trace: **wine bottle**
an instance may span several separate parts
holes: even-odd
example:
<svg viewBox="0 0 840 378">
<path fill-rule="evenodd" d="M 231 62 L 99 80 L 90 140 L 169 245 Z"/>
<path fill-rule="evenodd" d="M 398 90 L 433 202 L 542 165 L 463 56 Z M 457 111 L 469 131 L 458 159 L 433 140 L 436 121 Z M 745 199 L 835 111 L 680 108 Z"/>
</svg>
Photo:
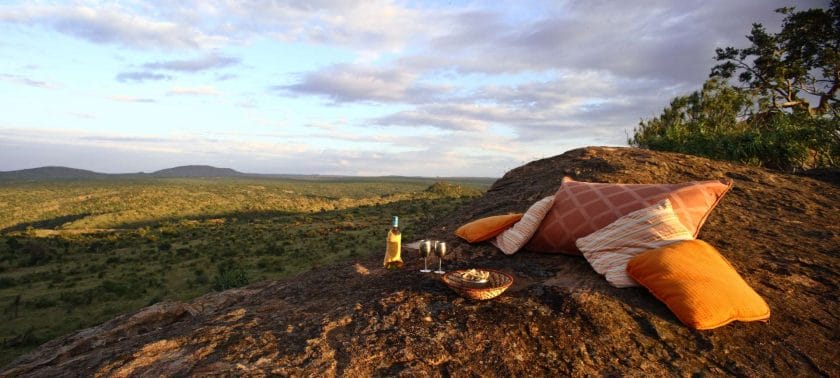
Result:
<svg viewBox="0 0 840 378">
<path fill-rule="evenodd" d="M 393 216 L 392 226 L 388 232 L 386 240 L 386 252 L 384 262 L 384 267 L 390 270 L 401 268 L 403 266 L 403 262 L 401 258 L 401 234 L 399 228 L 399 220 L 397 216 Z"/>
</svg>

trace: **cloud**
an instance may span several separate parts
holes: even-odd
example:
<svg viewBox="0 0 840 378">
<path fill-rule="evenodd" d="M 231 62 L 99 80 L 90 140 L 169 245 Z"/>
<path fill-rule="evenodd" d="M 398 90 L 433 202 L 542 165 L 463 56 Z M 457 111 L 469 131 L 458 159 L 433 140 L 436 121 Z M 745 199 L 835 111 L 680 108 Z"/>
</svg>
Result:
<svg viewBox="0 0 840 378">
<path fill-rule="evenodd" d="M 207 70 L 227 67 L 239 64 L 240 59 L 228 56 L 211 54 L 196 59 L 186 60 L 175 60 L 147 63 L 143 65 L 144 68 L 152 70 L 166 70 L 184 72 L 197 72 Z"/>
<path fill-rule="evenodd" d="M 32 79 L 24 76 L 19 75 L 7 74 L 0 74 L 0 81 L 10 82 L 11 83 L 30 86 L 39 88 L 48 89 L 57 89 L 61 87 L 57 84 L 44 81 Z"/>
<path fill-rule="evenodd" d="M 139 82 L 150 81 L 171 80 L 173 76 L 152 72 L 123 72 L 116 75 L 116 80 L 123 82 Z"/>
<path fill-rule="evenodd" d="M 215 88 L 211 86 L 198 86 L 194 87 L 175 87 L 166 92 L 170 95 L 188 95 L 211 96 L 217 96 L 222 94 Z"/>
<path fill-rule="evenodd" d="M 121 82 L 138 82 L 151 81 L 172 80 L 173 76 L 156 72 L 154 71 L 163 70 L 182 72 L 196 72 L 227 67 L 239 64 L 240 59 L 223 55 L 211 54 L 195 59 L 160 61 L 143 64 L 144 71 L 132 71 L 119 73 L 115 78 Z M 226 80 L 237 76 L 235 75 L 227 74 L 220 76 L 217 80 Z"/>
<path fill-rule="evenodd" d="M 31 25 L 43 25 L 59 32 L 97 43 L 117 44 L 134 48 L 183 49 L 195 49 L 205 47 L 217 42 L 226 41 L 222 35 L 209 36 L 193 26 L 168 20 L 158 20 L 142 14 L 135 9 L 130 9 L 115 5 L 99 5 L 95 7 L 79 5 L 41 5 L 32 3 L 0 8 L 0 21 L 4 22 Z"/>
<path fill-rule="evenodd" d="M 371 66 L 353 65 L 336 65 L 317 71 L 305 74 L 300 82 L 290 85 L 270 87 L 273 91 L 301 94 L 319 95 L 330 99 L 335 102 L 375 101 L 380 102 L 412 102 L 417 103 L 433 101 L 435 97 L 443 95 L 451 90 L 450 86 L 439 84 L 435 85 L 425 84 L 419 81 L 417 75 L 406 70 L 394 68 L 380 68 Z"/>
<path fill-rule="evenodd" d="M 124 95 L 115 95 L 109 96 L 107 98 L 114 101 L 122 102 L 145 103 L 153 103 L 158 102 L 154 99 L 148 98 L 142 98 Z"/>
<path fill-rule="evenodd" d="M 193 144 L 225 149 L 223 155 L 247 165 L 248 153 L 274 165 L 323 172 L 402 171 L 411 167 L 425 172 L 485 169 L 484 161 L 495 163 L 493 170 L 529 155 L 550 156 L 576 144 L 624 144 L 625 135 L 642 117 L 656 116 L 672 97 L 698 89 L 709 73 L 715 46 L 745 46 L 751 22 L 758 20 L 774 32 L 782 18 L 771 10 L 789 4 L 789 0 L 747 1 L 711 0 L 649 1 L 641 5 L 622 2 L 581 1 L 440 3 L 324 0 L 301 2 L 253 0 L 247 2 L 186 0 L 164 5 L 142 2 L 99 5 L 43 5 L 29 2 L 0 6 L 0 22 L 41 27 L 93 42 L 142 49 L 175 50 L 178 55 L 149 58 L 115 77 L 122 82 L 165 80 L 185 72 L 211 72 L 206 83 L 174 83 L 169 95 L 221 95 L 213 86 L 193 86 L 227 79 L 236 74 L 249 78 L 255 72 L 281 77 L 295 73 L 293 80 L 266 84 L 274 94 L 325 99 L 338 111 L 348 108 L 348 114 L 361 114 L 368 109 L 379 116 L 356 116 L 343 125 L 302 106 L 299 115 L 284 118 L 284 136 L 267 137 L 308 146 L 292 157 L 286 143 L 239 143 L 233 147 L 203 138 L 183 139 L 185 155 L 204 156 Z M 308 72 L 279 72 L 254 58 L 255 70 L 245 72 L 240 60 L 227 51 L 245 51 L 254 40 L 269 45 L 278 40 L 286 47 L 313 43 L 354 56 L 338 63 L 328 51 Z M 246 90 L 228 106 L 262 106 L 245 110 L 255 118 L 268 118 L 272 102 Z M 48 83 L 16 75 L 2 75 L 0 80 L 38 87 L 51 87 Z M 430 145 L 445 146 L 426 169 L 422 163 Z M 150 98 L 112 96 L 114 101 L 155 102 Z M 796 7 L 825 6 L 825 1 L 801 0 Z M 296 124 L 330 124 L 329 128 L 301 128 Z M 334 146 L 323 152 L 312 140 Z M 383 115 L 383 109 L 400 109 Z"/>
<path fill-rule="evenodd" d="M 606 72 L 583 71 L 579 72 L 566 71 L 553 80 L 537 82 L 527 82 L 517 85 L 488 85 L 447 97 L 443 102 L 418 104 L 413 108 L 366 121 L 376 125 L 413 127 L 418 126 L 428 126 L 444 130 L 483 131 L 493 126 L 503 127 L 513 131 L 519 139 L 527 141 L 576 133 L 577 128 L 588 134 L 610 133 L 621 136 L 615 141 L 624 141 L 623 130 L 637 121 L 640 116 L 640 109 L 655 109 L 676 92 L 675 88 L 663 88 L 663 83 L 657 80 L 616 78 Z"/>
<path fill-rule="evenodd" d="M 96 43 L 107 43 L 142 49 L 190 50 L 204 49 L 266 37 L 280 40 L 345 46 L 377 56 L 381 52 L 401 51 L 416 35 L 441 33 L 446 27 L 428 29 L 428 25 L 445 18 L 441 9 L 433 12 L 417 7 L 409 7 L 386 0 L 355 2 L 332 0 L 309 2 L 280 2 L 268 0 L 255 0 L 243 2 L 187 0 L 176 3 L 159 4 L 138 2 L 98 4 L 96 6 L 28 3 L 0 7 L 0 22 L 45 26 L 59 32 Z"/>
<path fill-rule="evenodd" d="M 247 3 L 235 2 L 219 2 L 210 7 L 216 14 L 224 14 L 240 34 L 253 34 L 268 35 L 284 41 L 296 41 L 352 48 L 375 57 L 382 52 L 399 52 L 411 43 L 415 43 L 418 36 L 432 36 L 445 33 L 449 11 L 442 7 L 434 10 L 407 6 L 389 0 L 377 0 L 358 2 L 351 2 L 339 0 L 329 0 L 298 2 L 282 2 L 267 0 L 254 0 Z"/>
<path fill-rule="evenodd" d="M 488 117 L 480 113 L 485 111 L 489 111 L 498 113 L 504 110 L 496 107 L 491 108 L 486 106 L 481 107 L 465 104 L 449 105 L 432 105 L 420 107 L 414 110 L 403 111 L 373 120 L 374 124 L 389 126 L 406 126 L 410 127 L 423 126 L 429 126 L 447 130 L 468 130 L 479 131 L 486 130 L 489 125 L 487 121 Z"/>
<path fill-rule="evenodd" d="M 90 113 L 78 112 L 68 112 L 67 114 L 80 119 L 93 119 L 97 118 L 96 115 Z"/>
</svg>

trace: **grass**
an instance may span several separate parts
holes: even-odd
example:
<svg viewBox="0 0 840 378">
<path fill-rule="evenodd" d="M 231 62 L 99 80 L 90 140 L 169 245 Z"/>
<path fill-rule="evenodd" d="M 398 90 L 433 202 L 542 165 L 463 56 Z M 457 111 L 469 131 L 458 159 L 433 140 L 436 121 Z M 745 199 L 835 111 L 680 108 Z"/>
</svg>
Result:
<svg viewBox="0 0 840 378">
<path fill-rule="evenodd" d="M 431 180 L 309 180 L 269 179 L 149 179 L 145 180 L 89 180 L 0 184 L 0 280 L 0 366 L 45 341 L 163 300 L 187 300 L 212 291 L 242 286 L 248 283 L 298 274 L 314 267 L 383 252 L 384 239 L 392 215 L 399 215 L 405 240 L 481 193 L 475 182 L 468 182 L 472 187 L 435 183 Z"/>
</svg>

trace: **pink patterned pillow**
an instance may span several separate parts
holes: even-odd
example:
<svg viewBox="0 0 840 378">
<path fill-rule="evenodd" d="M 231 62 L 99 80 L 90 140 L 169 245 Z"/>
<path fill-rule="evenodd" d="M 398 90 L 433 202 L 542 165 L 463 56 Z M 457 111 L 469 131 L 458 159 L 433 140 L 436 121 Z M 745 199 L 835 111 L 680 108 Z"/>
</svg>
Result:
<svg viewBox="0 0 840 378">
<path fill-rule="evenodd" d="M 576 244 L 595 271 L 605 276 L 606 280 L 613 286 L 621 288 L 625 287 L 640 286 L 626 272 L 628 262 L 635 256 L 645 251 L 666 246 L 678 241 L 695 239 L 692 234 L 680 221 L 673 210 L 670 200 L 666 199 L 650 207 L 635 211 L 622 217 L 605 227 L 577 240 Z"/>
<path fill-rule="evenodd" d="M 600 229 L 626 214 L 653 205 L 666 198 L 670 199 L 674 210 L 681 223 L 696 237 L 709 214 L 731 187 L 731 181 L 721 180 L 690 182 L 675 184 L 618 184 L 579 182 L 564 178 L 561 186 L 555 195 L 554 204 L 534 236 L 524 248 L 537 252 L 558 253 L 581 255 L 574 243 L 577 239 Z"/>
<path fill-rule="evenodd" d="M 512 255 L 524 246 L 537 230 L 553 203 L 554 196 L 548 196 L 533 204 L 526 212 L 521 219 L 510 228 L 504 231 L 491 240 L 492 244 L 497 247 L 504 253 L 508 255 Z"/>
</svg>

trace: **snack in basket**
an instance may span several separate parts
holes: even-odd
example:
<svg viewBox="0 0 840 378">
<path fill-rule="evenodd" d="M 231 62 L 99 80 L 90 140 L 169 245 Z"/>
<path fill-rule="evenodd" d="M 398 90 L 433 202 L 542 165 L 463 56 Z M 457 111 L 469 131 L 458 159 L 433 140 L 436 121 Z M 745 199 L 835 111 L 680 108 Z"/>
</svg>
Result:
<svg viewBox="0 0 840 378">
<path fill-rule="evenodd" d="M 449 287 L 461 295 L 468 298 L 478 300 L 486 300 L 494 298 L 503 293 L 513 282 L 513 277 L 508 274 L 490 269 L 484 270 L 471 269 L 467 270 L 452 271 L 445 274 L 442 277 L 443 282 Z M 478 279 L 486 274 L 486 278 L 476 282 L 474 279 Z"/>
<path fill-rule="evenodd" d="M 477 282 L 486 282 L 490 275 L 491 272 L 474 269 L 470 269 L 461 273 L 461 278 L 466 281 Z"/>
</svg>

